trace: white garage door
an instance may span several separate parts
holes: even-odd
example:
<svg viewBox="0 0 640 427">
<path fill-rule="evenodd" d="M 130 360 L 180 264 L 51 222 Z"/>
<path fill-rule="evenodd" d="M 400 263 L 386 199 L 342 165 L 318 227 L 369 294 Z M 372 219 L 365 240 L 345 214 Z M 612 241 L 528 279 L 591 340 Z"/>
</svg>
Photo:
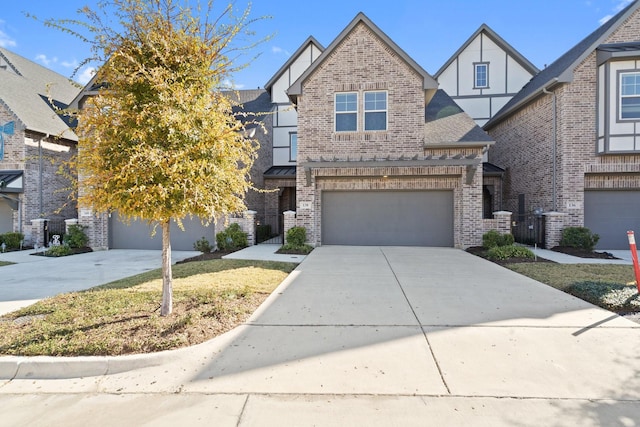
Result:
<svg viewBox="0 0 640 427">
<path fill-rule="evenodd" d="M 162 233 L 160 225 L 156 229 L 156 234 L 151 238 L 151 233 L 152 227 L 141 221 L 131 221 L 130 226 L 121 221 L 117 213 L 112 213 L 109 223 L 109 247 L 113 249 L 162 249 Z M 171 244 L 173 250 L 194 250 L 193 245 L 196 241 L 204 237 L 213 245 L 215 245 L 215 227 L 213 223 L 208 227 L 204 227 L 198 218 L 190 219 L 186 218 L 183 222 L 186 231 L 181 231 L 178 226 L 172 222 L 170 231 L 171 235 Z"/>
<path fill-rule="evenodd" d="M 635 231 L 636 236 L 640 236 L 640 191 L 585 191 L 584 223 L 587 228 L 601 237 L 597 246 L 598 249 L 629 249 L 626 231 Z"/>
<path fill-rule="evenodd" d="M 356 191 L 332 192 L 324 191 L 322 195 L 322 244 L 346 245 L 415 246 L 436 246 L 449 247 L 453 246 L 453 191 Z"/>
</svg>

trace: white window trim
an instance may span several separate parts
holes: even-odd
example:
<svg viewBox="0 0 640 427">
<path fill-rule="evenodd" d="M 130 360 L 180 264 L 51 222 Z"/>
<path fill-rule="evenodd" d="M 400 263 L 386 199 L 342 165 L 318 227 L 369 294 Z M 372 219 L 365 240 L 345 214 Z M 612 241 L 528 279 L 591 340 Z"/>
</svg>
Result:
<svg viewBox="0 0 640 427">
<path fill-rule="evenodd" d="M 359 127 L 358 124 L 359 111 L 358 110 L 358 100 L 359 96 L 358 92 L 336 92 L 334 95 L 334 132 L 340 132 L 338 133 L 349 132 L 357 132 Z M 356 111 L 337 111 L 337 99 L 338 95 L 347 95 L 350 94 L 356 94 Z M 353 130 L 337 130 L 337 114 L 355 114 L 356 118 L 356 128 Z"/>
<path fill-rule="evenodd" d="M 389 100 L 388 91 L 386 90 L 374 90 L 370 91 L 365 91 L 362 98 L 363 122 L 363 128 L 365 132 L 384 132 L 388 130 L 388 115 L 389 117 L 388 109 L 389 103 L 388 105 Z M 386 108 L 383 110 L 367 110 L 366 107 L 366 101 L 365 101 L 367 93 L 385 93 L 385 102 Z M 385 112 L 385 129 L 367 130 L 366 127 L 366 113 L 376 113 L 379 112 Z"/>
<path fill-rule="evenodd" d="M 640 94 L 630 95 L 623 95 L 622 91 L 623 75 L 634 74 L 640 75 L 640 70 L 626 70 L 624 71 L 619 71 L 618 74 L 617 91 L 618 121 L 623 122 L 629 122 L 640 121 L 640 118 L 622 118 L 623 111 L 622 100 L 625 98 L 640 98 Z"/>
<path fill-rule="evenodd" d="M 473 64 L 474 68 L 473 79 L 475 80 L 473 81 L 474 85 L 473 84 L 474 89 L 488 89 L 489 87 L 489 62 L 478 62 Z M 478 84 L 478 69 L 481 65 L 482 66 L 486 67 L 486 74 L 485 76 L 486 84 L 482 86 Z"/>
</svg>

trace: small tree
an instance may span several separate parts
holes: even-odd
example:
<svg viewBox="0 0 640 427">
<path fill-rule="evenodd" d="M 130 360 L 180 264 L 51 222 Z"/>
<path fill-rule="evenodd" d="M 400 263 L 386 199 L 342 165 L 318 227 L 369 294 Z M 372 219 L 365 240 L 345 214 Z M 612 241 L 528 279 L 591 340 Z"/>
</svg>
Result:
<svg viewBox="0 0 640 427">
<path fill-rule="evenodd" d="M 249 171 L 256 155 L 257 142 L 247 137 L 243 131 L 248 121 L 241 122 L 232 112 L 233 101 L 222 93 L 222 84 L 235 69 L 228 53 L 233 39 L 253 21 L 248 20 L 249 9 L 236 18 L 231 4 L 217 19 L 210 20 L 214 1 L 208 1 L 208 10 L 194 13 L 187 3 L 181 6 L 172 0 L 113 0 L 98 3 L 107 17 L 115 17 L 118 22 L 117 31 L 105 24 L 98 13 L 86 7 L 81 11 L 90 22 L 70 21 L 47 21 L 49 25 L 80 35 L 68 29 L 68 24 L 79 24 L 93 33 L 94 56 L 105 59 L 94 80 L 99 87 L 97 95 L 89 98 L 78 115 L 79 153 L 80 203 L 102 211 L 116 210 L 127 219 L 137 218 L 159 226 L 162 231 L 162 254 L 163 286 L 161 316 L 172 313 L 172 286 L 170 224 L 173 219 L 182 229 L 182 218 L 194 215 L 210 222 L 215 216 L 244 210 L 244 195 L 251 186 Z"/>
</svg>

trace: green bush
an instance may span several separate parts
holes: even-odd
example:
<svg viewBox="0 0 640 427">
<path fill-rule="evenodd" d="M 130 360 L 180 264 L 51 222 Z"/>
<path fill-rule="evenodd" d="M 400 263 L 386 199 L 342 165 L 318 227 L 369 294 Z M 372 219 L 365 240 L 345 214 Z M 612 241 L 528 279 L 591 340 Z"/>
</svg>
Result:
<svg viewBox="0 0 640 427">
<path fill-rule="evenodd" d="M 304 246 L 306 241 L 306 229 L 303 227 L 293 227 L 287 231 L 286 236 L 286 241 L 287 245 L 295 248 Z"/>
<path fill-rule="evenodd" d="M 490 249 L 487 253 L 487 257 L 492 260 L 503 260 L 511 258 L 534 258 L 534 255 L 532 251 L 526 247 L 511 245 L 506 246 L 497 246 Z"/>
<path fill-rule="evenodd" d="M 84 247 L 88 244 L 89 239 L 85 232 L 86 226 L 79 225 L 75 224 L 68 227 L 68 232 L 63 238 L 64 243 L 71 248 L 79 248 Z"/>
<path fill-rule="evenodd" d="M 640 310 L 640 296 L 635 285 L 626 285 L 614 283 L 586 281 L 573 284 L 566 289 L 567 292 L 577 297 L 594 304 L 612 310 L 622 312 L 631 312 Z"/>
<path fill-rule="evenodd" d="M 210 253 L 213 249 L 209 241 L 203 236 L 201 239 L 196 241 L 193 246 L 195 250 L 199 251 L 203 253 Z"/>
<path fill-rule="evenodd" d="M 257 242 L 259 243 L 267 240 L 272 237 L 271 236 L 272 231 L 271 230 L 271 225 L 267 224 L 263 225 L 258 225 L 256 228 L 256 232 Z"/>
<path fill-rule="evenodd" d="M 497 247 L 514 245 L 514 238 L 512 234 L 501 234 L 496 230 L 490 230 L 483 235 L 482 239 L 483 243 L 483 247 L 489 249 Z"/>
<path fill-rule="evenodd" d="M 7 232 L 9 233 L 0 234 L 0 244 L 5 243 L 7 250 L 20 249 L 21 243 L 24 239 L 24 235 L 22 233 L 12 232 Z"/>
<path fill-rule="evenodd" d="M 48 249 L 44 252 L 45 256 L 58 257 L 66 256 L 71 254 L 72 253 L 71 249 L 68 245 L 64 244 L 64 245 L 57 246 L 53 246 Z"/>
<path fill-rule="evenodd" d="M 585 227 L 568 227 L 563 229 L 560 246 L 565 246 L 584 249 L 589 251 L 593 250 L 599 240 L 599 234 L 592 234 L 590 230 Z"/>
<path fill-rule="evenodd" d="M 240 226 L 236 223 L 231 223 L 227 229 L 221 232 L 216 234 L 216 240 L 217 246 L 219 250 L 227 250 L 231 251 L 240 249 L 248 246 L 247 234 L 241 230 Z"/>
</svg>

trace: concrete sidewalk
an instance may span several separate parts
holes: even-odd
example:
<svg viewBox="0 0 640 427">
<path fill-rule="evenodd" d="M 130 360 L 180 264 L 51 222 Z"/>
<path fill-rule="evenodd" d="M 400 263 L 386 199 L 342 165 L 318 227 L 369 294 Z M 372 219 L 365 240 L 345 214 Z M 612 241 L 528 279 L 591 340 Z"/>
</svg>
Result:
<svg viewBox="0 0 640 427">
<path fill-rule="evenodd" d="M 436 248 L 364 247 L 324 247 L 316 248 L 243 326 L 208 342 L 190 348 L 152 355 L 112 358 L 0 358 L 0 403 L 8 425 L 38 425 L 38 420 L 67 425 L 134 425 L 179 422 L 186 425 L 272 426 L 301 425 L 541 425 L 629 425 L 640 418 L 640 325 L 460 250 Z"/>
<path fill-rule="evenodd" d="M 633 264 L 631 250 L 597 250 L 597 252 L 607 252 L 619 259 L 583 258 L 570 255 L 550 250 L 530 247 L 536 256 L 552 261 L 563 264 L 612 264 L 631 265 Z"/>
</svg>

